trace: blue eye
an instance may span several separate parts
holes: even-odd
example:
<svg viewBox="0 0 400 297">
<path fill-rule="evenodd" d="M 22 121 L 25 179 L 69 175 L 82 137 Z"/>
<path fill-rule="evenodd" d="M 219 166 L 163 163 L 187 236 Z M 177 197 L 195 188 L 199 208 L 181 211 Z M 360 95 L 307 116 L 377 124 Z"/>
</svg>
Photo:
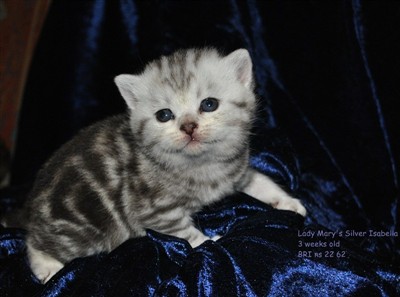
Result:
<svg viewBox="0 0 400 297">
<path fill-rule="evenodd" d="M 216 110 L 218 108 L 219 104 L 218 100 L 210 97 L 203 100 L 202 101 L 200 105 L 200 111 L 208 112 L 212 112 Z"/>
<path fill-rule="evenodd" d="M 156 115 L 157 120 L 161 122 L 166 122 L 172 119 L 174 119 L 174 115 L 170 109 L 163 109 L 158 111 L 157 111 L 155 115 Z"/>
</svg>

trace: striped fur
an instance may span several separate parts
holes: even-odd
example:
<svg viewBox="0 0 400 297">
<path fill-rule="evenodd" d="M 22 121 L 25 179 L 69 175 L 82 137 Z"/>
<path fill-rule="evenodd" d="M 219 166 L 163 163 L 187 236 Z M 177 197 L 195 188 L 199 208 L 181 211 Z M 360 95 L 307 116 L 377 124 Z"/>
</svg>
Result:
<svg viewBox="0 0 400 297">
<path fill-rule="evenodd" d="M 148 228 L 187 239 L 194 247 L 208 238 L 193 226 L 190 216 L 203 207 L 245 187 L 250 181 L 248 138 L 255 107 L 251 69 L 251 61 L 246 50 L 238 50 L 225 57 L 211 49 L 201 50 L 197 49 L 177 52 L 150 63 L 140 75 L 119 75 L 115 81 L 129 108 L 127 113 L 109 118 L 85 129 L 53 155 L 39 173 L 28 203 L 29 214 L 28 233 L 28 251 L 33 271 L 45 282 L 65 263 L 75 258 L 111 250 L 129 238 L 143 236 Z M 203 112 L 200 107 L 201 101 L 208 97 L 217 98 L 219 106 L 214 112 Z M 167 122 L 158 122 L 154 114 L 161 109 L 171 109 L 175 118 Z M 179 128 L 189 121 L 197 124 L 193 135 L 189 135 Z"/>
</svg>

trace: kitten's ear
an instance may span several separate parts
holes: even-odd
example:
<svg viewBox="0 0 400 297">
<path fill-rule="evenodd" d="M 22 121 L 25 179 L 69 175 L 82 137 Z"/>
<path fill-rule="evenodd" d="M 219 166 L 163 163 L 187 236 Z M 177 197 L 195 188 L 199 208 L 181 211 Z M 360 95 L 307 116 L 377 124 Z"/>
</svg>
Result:
<svg viewBox="0 0 400 297">
<path fill-rule="evenodd" d="M 245 87 L 249 89 L 253 87 L 253 83 L 252 62 L 249 53 L 246 49 L 239 49 L 229 54 L 223 59 L 228 63 L 229 67 L 233 67 L 236 73 L 237 78 Z"/>
<path fill-rule="evenodd" d="M 137 100 L 134 92 L 137 87 L 139 83 L 140 78 L 139 80 L 138 76 L 125 74 L 122 74 L 115 77 L 114 81 L 118 88 L 122 96 L 126 102 L 129 108 L 133 110 L 134 109 L 137 102 Z"/>
</svg>

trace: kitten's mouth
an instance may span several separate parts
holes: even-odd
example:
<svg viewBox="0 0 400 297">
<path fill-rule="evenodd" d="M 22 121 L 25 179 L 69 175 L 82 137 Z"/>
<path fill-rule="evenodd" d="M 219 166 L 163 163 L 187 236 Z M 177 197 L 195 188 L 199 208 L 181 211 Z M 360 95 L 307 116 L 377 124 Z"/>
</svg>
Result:
<svg viewBox="0 0 400 297">
<path fill-rule="evenodd" d="M 193 137 L 193 136 L 186 140 L 186 144 L 184 145 L 183 150 L 190 153 L 191 154 L 195 153 L 196 154 L 200 153 L 202 151 L 203 145 L 204 143 L 206 143 L 197 137 Z"/>
<path fill-rule="evenodd" d="M 198 146 L 202 144 L 209 145 L 210 145 L 222 142 L 224 140 L 222 139 L 214 139 L 206 140 L 200 139 L 197 137 L 193 137 L 189 139 L 184 147 L 185 148 L 189 146 Z"/>
<path fill-rule="evenodd" d="M 197 138 L 192 137 L 187 143 L 185 146 L 185 148 L 188 147 L 197 146 L 201 144 L 203 142 L 201 141 Z"/>
<path fill-rule="evenodd" d="M 210 149 L 215 145 L 219 143 L 223 142 L 223 139 L 205 139 L 193 138 L 192 136 L 192 138 L 188 140 L 182 149 L 184 151 L 190 155 L 199 155 Z"/>
<path fill-rule="evenodd" d="M 184 138 L 184 143 L 181 149 L 183 153 L 184 152 L 190 155 L 198 155 L 204 153 L 205 151 L 210 149 L 210 145 L 212 146 L 218 143 L 223 142 L 223 139 L 210 139 L 206 137 L 201 137 L 198 135 L 186 135 L 185 140 Z"/>
</svg>

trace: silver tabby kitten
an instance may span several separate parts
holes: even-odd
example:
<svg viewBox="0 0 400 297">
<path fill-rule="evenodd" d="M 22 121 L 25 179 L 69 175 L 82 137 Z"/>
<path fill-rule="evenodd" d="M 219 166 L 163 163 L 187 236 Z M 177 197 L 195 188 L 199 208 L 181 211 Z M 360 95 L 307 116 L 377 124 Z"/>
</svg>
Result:
<svg viewBox="0 0 400 297">
<path fill-rule="evenodd" d="M 69 261 L 75 258 L 110 251 L 129 238 L 144 236 L 146 228 L 186 239 L 194 248 L 210 238 L 194 227 L 191 215 L 206 205 L 221 199 L 235 191 L 242 191 L 279 209 L 292 210 L 305 216 L 306 210 L 298 200 L 291 197 L 269 178 L 249 168 L 249 133 L 254 113 L 256 101 L 253 89 L 252 62 L 246 49 L 239 49 L 224 57 L 212 49 L 191 49 L 180 51 L 151 62 L 140 75 L 120 75 L 115 78 L 115 82 L 128 106 L 129 113 L 106 119 L 85 129 L 53 155 L 39 173 L 28 202 L 29 217 L 27 240 L 28 257 L 34 274 L 43 282 L 47 281 Z"/>
</svg>

